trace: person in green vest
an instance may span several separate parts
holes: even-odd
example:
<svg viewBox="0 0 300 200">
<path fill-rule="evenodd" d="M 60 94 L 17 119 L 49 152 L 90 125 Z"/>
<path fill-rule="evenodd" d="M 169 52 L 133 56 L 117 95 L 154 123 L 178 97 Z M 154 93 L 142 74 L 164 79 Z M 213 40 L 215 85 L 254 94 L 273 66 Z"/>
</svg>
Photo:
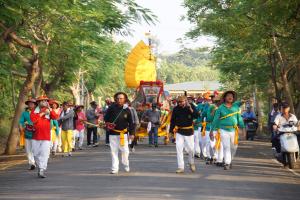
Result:
<svg viewBox="0 0 300 200">
<path fill-rule="evenodd" d="M 228 170 L 232 168 L 232 158 L 236 151 L 238 143 L 238 136 L 239 128 L 245 128 L 240 112 L 240 107 L 241 103 L 235 103 L 237 99 L 237 94 L 233 91 L 227 91 L 223 94 L 222 99 L 223 102 L 216 111 L 212 124 L 210 134 L 210 138 L 214 137 L 213 130 L 216 129 L 220 129 L 221 142 L 222 142 L 224 154 L 224 170 Z"/>
<path fill-rule="evenodd" d="M 217 107 L 216 106 L 212 101 L 211 105 L 210 103 L 207 108 L 203 114 L 203 118 L 205 118 L 206 119 L 205 124 L 206 122 L 205 127 L 205 134 L 204 138 L 206 142 L 206 152 L 207 156 L 206 160 L 206 164 L 212 164 L 214 159 L 216 158 L 215 152 L 214 150 L 215 140 L 211 140 L 209 136 L 210 135 L 210 131 L 212 130 L 215 136 L 216 130 L 214 129 L 213 131 L 212 128 L 211 123 L 213 122 L 215 111 Z"/>
<path fill-rule="evenodd" d="M 20 130 L 24 131 L 25 133 L 25 149 L 29 165 L 29 170 L 34 170 L 36 167 L 35 161 L 32 148 L 32 139 L 34 132 L 33 124 L 30 118 L 30 114 L 32 110 L 35 110 L 37 104 L 35 99 L 31 98 L 29 98 L 25 103 L 27 106 L 23 112 L 22 113 L 19 122 L 20 126 Z"/>
<path fill-rule="evenodd" d="M 201 152 L 204 160 L 208 159 L 207 158 L 207 149 L 206 147 L 209 140 L 209 134 L 210 133 L 206 134 L 206 126 L 205 128 L 206 122 L 206 118 L 205 113 L 206 113 L 208 108 L 210 104 L 209 103 L 209 99 L 204 99 L 204 103 L 203 101 L 200 111 L 201 115 L 201 120 L 199 132 L 199 139 Z"/>
<path fill-rule="evenodd" d="M 200 158 L 201 156 L 200 139 L 201 135 L 202 121 L 201 112 L 203 105 L 201 102 L 196 106 L 196 110 L 198 114 L 198 116 L 194 121 L 194 140 L 195 152 L 195 156 L 196 158 Z"/>
</svg>

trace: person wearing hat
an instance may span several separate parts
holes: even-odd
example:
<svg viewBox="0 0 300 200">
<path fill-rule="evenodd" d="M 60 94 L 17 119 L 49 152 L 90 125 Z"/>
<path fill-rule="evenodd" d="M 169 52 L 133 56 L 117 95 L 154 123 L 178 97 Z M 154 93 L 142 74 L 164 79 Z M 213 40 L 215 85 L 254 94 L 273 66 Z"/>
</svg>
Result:
<svg viewBox="0 0 300 200">
<path fill-rule="evenodd" d="M 57 120 L 51 120 L 51 149 L 52 155 L 55 155 L 57 151 L 60 138 L 60 128 Z M 52 110 L 58 115 L 60 115 L 59 104 L 57 101 L 53 100 L 49 100 L 49 104 Z"/>
<path fill-rule="evenodd" d="M 213 130 L 220 129 L 220 135 L 223 148 L 224 158 L 224 170 L 228 170 L 232 168 L 232 159 L 237 149 L 239 133 L 239 127 L 244 129 L 244 123 L 240 113 L 240 109 L 239 104 L 234 103 L 237 99 L 237 94 L 233 91 L 226 91 L 222 97 L 223 104 L 219 106 L 219 108 L 215 111 L 215 115 L 213 120 L 211 129 L 210 134 L 210 138 L 213 138 L 214 136 Z"/>
<path fill-rule="evenodd" d="M 33 110 L 31 112 L 30 116 L 32 123 L 33 121 L 33 126 L 35 130 L 33 135 L 32 142 L 34 158 L 36 162 L 38 169 L 38 177 L 42 178 L 46 178 L 45 172 L 47 168 L 48 160 L 50 154 L 51 136 L 50 120 L 53 119 L 57 119 L 58 115 L 49 107 L 48 100 L 47 96 L 41 96 L 37 98 L 37 100 L 38 106 Z"/>
<path fill-rule="evenodd" d="M 290 113 L 290 107 L 289 103 L 285 102 L 283 102 L 281 106 L 281 113 L 276 116 L 274 122 L 273 129 L 276 133 L 278 129 L 278 128 L 285 125 L 290 124 L 292 121 L 296 126 L 298 122 L 298 121 L 297 117 L 294 114 Z M 273 139 L 272 141 L 273 145 L 271 146 L 274 146 L 277 153 L 280 153 L 281 151 L 280 139 L 278 133 Z"/>
<path fill-rule="evenodd" d="M 75 114 L 76 118 L 75 125 L 75 141 L 78 141 L 78 149 L 81 150 L 82 150 L 82 147 L 84 138 L 84 134 L 85 126 L 84 122 L 87 120 L 84 112 L 83 111 L 84 107 L 83 105 L 79 105 L 75 107 Z M 76 144 L 75 142 L 75 146 L 76 148 Z"/>
<path fill-rule="evenodd" d="M 214 104 L 210 103 L 212 104 L 208 104 L 208 106 L 203 113 L 203 119 L 205 119 L 205 121 L 203 124 L 203 129 L 201 133 L 204 143 L 205 143 L 204 148 L 206 148 L 206 164 L 212 164 L 214 159 L 216 158 L 215 152 L 214 149 L 215 142 L 214 138 L 215 138 L 216 130 L 212 130 L 211 124 L 214 118 L 214 114 L 217 107 Z M 211 129 L 214 133 L 214 137 L 210 138 L 211 137 L 209 137 Z"/>
<path fill-rule="evenodd" d="M 149 146 L 153 146 L 158 147 L 158 129 L 160 125 L 160 119 L 161 115 L 159 110 L 157 108 L 157 104 L 152 102 L 151 109 L 149 109 L 145 112 L 143 117 L 142 118 L 146 120 L 149 124 L 149 133 L 148 131 L 149 137 Z"/>
<path fill-rule="evenodd" d="M 32 148 L 32 140 L 34 132 L 33 124 L 30 118 L 30 113 L 35 109 L 36 105 L 36 100 L 33 98 L 29 98 L 25 103 L 27 106 L 23 112 L 22 113 L 19 121 L 20 127 L 20 131 L 23 132 L 24 132 L 25 142 L 25 149 L 28 161 L 29 166 L 29 170 L 34 170 L 36 167 L 35 161 Z"/>
<path fill-rule="evenodd" d="M 89 146 L 93 145 L 94 148 L 98 146 L 98 136 L 97 131 L 98 119 L 100 115 L 101 114 L 97 111 L 98 106 L 96 102 L 94 101 L 93 100 L 90 104 L 91 107 L 86 111 L 86 115 L 87 121 L 89 123 L 87 126 L 87 145 Z M 93 144 L 91 142 L 91 137 L 93 134 Z M 91 125 L 94 124 L 96 125 Z"/>
<path fill-rule="evenodd" d="M 177 160 L 178 168 L 175 173 L 184 173 L 184 162 L 183 151 L 186 146 L 186 148 L 189 158 L 189 165 L 192 172 L 196 172 L 196 169 L 194 161 L 194 135 L 193 119 L 197 118 L 198 116 L 197 110 L 193 104 L 189 104 L 185 96 L 179 96 L 178 99 L 178 105 L 174 108 L 172 113 L 171 120 L 170 131 L 172 131 L 175 135 L 176 133 L 176 142 Z"/>
<path fill-rule="evenodd" d="M 108 109 L 104 117 L 104 120 L 106 124 L 107 130 L 109 132 L 110 150 L 111 150 L 112 162 L 111 174 L 117 174 L 119 170 L 119 162 L 118 153 L 120 149 L 122 158 L 122 163 L 126 172 L 130 172 L 129 163 L 129 150 L 128 141 L 129 139 L 134 140 L 134 128 L 133 119 L 130 111 L 126 102 L 128 102 L 128 97 L 126 93 L 122 92 L 117 92 L 114 97 L 116 103 L 112 104 Z M 128 136 L 128 132 L 129 134 L 131 136 Z"/>
<path fill-rule="evenodd" d="M 58 120 L 59 124 L 60 124 L 62 129 L 61 134 L 63 149 L 63 156 L 72 156 L 73 142 L 73 138 L 74 120 L 74 110 L 69 107 L 69 103 L 67 102 L 63 102 L 62 107 L 63 109 Z"/>
</svg>

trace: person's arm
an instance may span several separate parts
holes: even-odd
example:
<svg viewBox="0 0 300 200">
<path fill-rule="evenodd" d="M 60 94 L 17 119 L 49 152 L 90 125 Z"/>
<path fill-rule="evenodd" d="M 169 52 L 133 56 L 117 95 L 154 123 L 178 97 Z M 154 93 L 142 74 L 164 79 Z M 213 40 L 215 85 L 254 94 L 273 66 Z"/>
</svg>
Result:
<svg viewBox="0 0 300 200">
<path fill-rule="evenodd" d="M 192 113 L 192 117 L 195 119 L 198 118 L 199 115 L 196 108 L 194 104 L 190 104 L 193 111 Z"/>
<path fill-rule="evenodd" d="M 241 128 L 245 128 L 245 125 L 242 117 L 241 114 L 237 114 L 238 127 L 239 126 Z"/>
<path fill-rule="evenodd" d="M 19 122 L 19 123 L 21 127 L 25 127 L 25 112 L 22 112 Z"/>
<path fill-rule="evenodd" d="M 217 109 L 215 112 L 213 120 L 211 126 L 211 130 L 216 130 L 214 129 L 218 128 L 218 124 L 220 119 L 220 109 Z"/>
<path fill-rule="evenodd" d="M 170 127 L 169 131 L 172 133 L 175 127 L 176 115 L 176 109 L 173 109 L 173 110 L 170 123 Z"/>
<path fill-rule="evenodd" d="M 54 119 L 55 120 L 59 118 L 59 115 L 53 110 L 51 111 L 50 112 L 50 119 Z"/>
<path fill-rule="evenodd" d="M 274 120 L 273 129 L 276 130 L 277 130 L 280 125 L 280 117 L 282 116 L 278 115 L 277 115 Z"/>
<path fill-rule="evenodd" d="M 34 110 L 32 110 L 30 114 L 30 118 L 33 124 L 39 123 L 38 122 L 41 118 L 40 114 L 38 113 L 34 113 Z"/>
<path fill-rule="evenodd" d="M 107 122 L 108 122 L 111 114 L 112 110 L 111 106 L 109 106 L 104 116 L 104 121 Z M 89 119 L 89 117 L 86 118 Z"/>
<path fill-rule="evenodd" d="M 252 119 L 255 119 L 256 121 L 256 116 L 254 112 L 252 112 Z"/>
<path fill-rule="evenodd" d="M 129 127 L 128 131 L 130 136 L 134 136 L 135 132 L 134 130 L 135 128 L 132 117 L 132 115 L 129 109 L 127 109 L 128 119 L 128 129 Z"/>
</svg>

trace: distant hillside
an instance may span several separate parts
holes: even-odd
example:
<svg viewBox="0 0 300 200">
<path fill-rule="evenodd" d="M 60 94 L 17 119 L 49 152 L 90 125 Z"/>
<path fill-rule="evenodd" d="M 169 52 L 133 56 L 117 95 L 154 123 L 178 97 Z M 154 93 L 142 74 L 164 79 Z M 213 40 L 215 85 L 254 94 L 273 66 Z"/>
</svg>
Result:
<svg viewBox="0 0 300 200">
<path fill-rule="evenodd" d="M 191 49 L 186 48 L 181 50 L 177 53 L 169 55 L 160 55 L 159 57 L 164 61 L 170 64 L 180 64 L 189 67 L 193 67 L 206 66 L 210 63 L 211 59 L 211 55 L 209 49 L 207 48 L 205 48 Z"/>
<path fill-rule="evenodd" d="M 215 69 L 211 64 L 211 56 L 207 48 L 202 48 L 200 49 L 184 49 L 174 54 L 169 55 L 159 56 L 160 60 L 158 69 L 157 70 L 158 75 L 158 79 L 165 81 L 165 83 L 169 84 L 185 82 L 194 81 L 219 81 L 219 71 Z"/>
</svg>

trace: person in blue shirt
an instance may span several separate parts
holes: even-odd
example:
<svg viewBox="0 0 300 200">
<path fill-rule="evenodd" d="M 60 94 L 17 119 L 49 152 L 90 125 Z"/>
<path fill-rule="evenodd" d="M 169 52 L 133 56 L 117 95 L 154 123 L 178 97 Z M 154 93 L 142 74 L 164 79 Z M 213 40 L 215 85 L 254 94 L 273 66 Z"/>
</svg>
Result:
<svg viewBox="0 0 300 200">
<path fill-rule="evenodd" d="M 255 120 L 256 120 L 256 116 L 254 112 L 250 110 L 252 109 L 250 108 L 252 107 L 248 106 L 246 112 L 242 113 L 242 118 L 245 120 L 252 120 L 250 119 Z"/>
</svg>

